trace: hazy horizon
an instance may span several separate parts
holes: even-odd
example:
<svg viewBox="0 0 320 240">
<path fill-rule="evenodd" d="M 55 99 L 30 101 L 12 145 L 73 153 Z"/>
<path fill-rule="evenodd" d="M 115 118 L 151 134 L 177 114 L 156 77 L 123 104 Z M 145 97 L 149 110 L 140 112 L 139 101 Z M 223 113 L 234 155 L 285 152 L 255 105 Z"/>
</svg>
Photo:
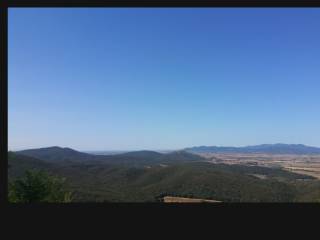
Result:
<svg viewBox="0 0 320 240">
<path fill-rule="evenodd" d="M 10 8 L 8 12 L 8 82 L 9 86 L 8 131 L 9 150 L 57 146 L 68 147 L 81 151 L 122 151 L 148 149 L 179 149 L 195 146 L 245 146 L 272 143 L 303 144 L 310 146 L 320 146 L 320 100 L 319 96 L 320 82 L 319 41 L 320 9 L 312 8 L 195 8 L 157 8 L 89 8 L 51 8 Z"/>
<path fill-rule="evenodd" d="M 126 149 L 100 149 L 94 150 L 96 149 L 91 150 L 85 149 L 77 149 L 67 146 L 56 145 L 46 146 L 41 146 L 28 148 L 24 148 L 8 149 L 10 151 L 18 151 L 32 149 L 48 148 L 53 147 L 70 148 L 77 151 L 85 152 L 89 153 L 100 152 L 120 152 L 141 151 L 160 151 L 158 152 L 167 151 L 177 151 L 182 150 L 186 148 L 193 147 L 204 147 L 202 146 L 211 147 L 213 146 L 218 147 L 239 147 L 237 148 L 264 145 L 274 145 L 278 144 L 293 145 L 303 145 L 309 147 L 313 147 L 320 148 L 320 146 L 308 145 L 304 144 L 280 143 L 261 143 L 263 144 L 251 145 L 239 145 L 235 146 L 227 145 L 198 145 L 186 146 L 182 148 L 170 149 L 162 149 L 156 148 L 158 149 L 153 148 L 149 149 L 144 148 Z"/>
</svg>

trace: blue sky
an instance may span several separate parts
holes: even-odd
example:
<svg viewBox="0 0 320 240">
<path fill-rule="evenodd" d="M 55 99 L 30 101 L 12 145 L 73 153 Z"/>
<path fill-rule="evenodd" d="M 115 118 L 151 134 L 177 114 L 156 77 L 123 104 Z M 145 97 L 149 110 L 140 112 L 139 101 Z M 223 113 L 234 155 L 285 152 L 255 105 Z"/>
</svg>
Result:
<svg viewBox="0 0 320 240">
<path fill-rule="evenodd" d="M 56 8 L 18 9 L 10 8 L 9 16 L 9 150 L 58 145 L 83 150 L 127 150 L 150 149 L 173 149 L 199 145 L 225 145 L 240 146 L 267 143 L 300 143 L 320 147 L 320 9 L 314 8 L 193 8 Z"/>
</svg>

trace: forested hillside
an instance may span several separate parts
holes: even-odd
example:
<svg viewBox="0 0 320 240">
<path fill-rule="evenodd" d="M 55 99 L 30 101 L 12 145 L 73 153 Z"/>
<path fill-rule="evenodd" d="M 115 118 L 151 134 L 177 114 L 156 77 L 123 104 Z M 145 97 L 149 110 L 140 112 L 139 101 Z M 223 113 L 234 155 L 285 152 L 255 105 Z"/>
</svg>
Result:
<svg viewBox="0 0 320 240">
<path fill-rule="evenodd" d="M 73 194 L 73 202 L 94 202 L 98 201 L 115 202 L 150 202 L 159 201 L 161 196 L 169 195 L 211 199 L 227 202 L 282 202 L 305 201 L 316 201 L 320 199 L 319 182 L 308 176 L 289 172 L 284 170 L 253 166 L 214 164 L 202 161 L 203 159 L 193 158 L 197 155 L 189 155 L 183 152 L 167 154 L 155 154 L 151 152 L 140 152 L 120 154 L 112 161 L 111 156 L 105 157 L 106 161 L 96 161 L 84 160 L 80 162 L 69 162 L 65 164 L 61 161 L 49 161 L 9 152 L 9 180 L 11 181 L 24 174 L 26 170 L 35 169 L 40 169 L 54 175 L 64 177 Z M 260 179 L 253 174 L 263 174 L 266 178 Z M 133 160 L 132 164 L 128 164 L 129 159 Z"/>
</svg>

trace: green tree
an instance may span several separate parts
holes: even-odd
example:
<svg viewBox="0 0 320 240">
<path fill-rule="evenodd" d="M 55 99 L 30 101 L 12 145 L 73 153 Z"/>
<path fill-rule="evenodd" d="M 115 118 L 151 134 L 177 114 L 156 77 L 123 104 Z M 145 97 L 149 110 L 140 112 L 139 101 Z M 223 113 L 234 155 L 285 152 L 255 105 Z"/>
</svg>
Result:
<svg viewBox="0 0 320 240">
<path fill-rule="evenodd" d="M 71 192 L 67 191 L 65 187 L 65 179 L 50 175 L 43 171 L 30 170 L 26 172 L 24 177 L 17 179 L 9 184 L 9 191 L 8 198 L 9 202 L 18 203 L 46 202 L 71 202 Z"/>
</svg>

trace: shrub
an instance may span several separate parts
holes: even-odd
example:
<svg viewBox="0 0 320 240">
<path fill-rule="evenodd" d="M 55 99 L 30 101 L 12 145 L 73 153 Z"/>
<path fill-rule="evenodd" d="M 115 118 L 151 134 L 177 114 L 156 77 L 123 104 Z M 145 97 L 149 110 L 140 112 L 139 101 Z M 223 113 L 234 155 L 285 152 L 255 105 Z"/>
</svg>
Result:
<svg viewBox="0 0 320 240">
<path fill-rule="evenodd" d="M 65 189 L 65 179 L 50 175 L 43 171 L 27 170 L 24 177 L 19 178 L 9 184 L 9 191 L 8 198 L 9 202 L 18 203 L 46 202 L 71 202 L 71 193 Z"/>
</svg>

